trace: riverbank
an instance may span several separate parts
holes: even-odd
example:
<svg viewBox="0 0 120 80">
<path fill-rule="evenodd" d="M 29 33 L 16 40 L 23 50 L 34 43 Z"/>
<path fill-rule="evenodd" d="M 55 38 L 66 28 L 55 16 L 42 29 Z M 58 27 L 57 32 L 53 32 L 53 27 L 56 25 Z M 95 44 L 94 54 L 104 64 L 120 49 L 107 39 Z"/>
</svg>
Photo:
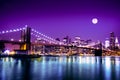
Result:
<svg viewBox="0 0 120 80">
<path fill-rule="evenodd" d="M 54 57 L 67 56 L 65 57 L 72 56 L 95 56 L 95 54 L 80 54 L 82 53 L 75 55 L 61 54 L 53 54 L 55 55 L 51 54 L 11 54 L 13 55 L 0 54 L 0 58 L 8 57 L 17 58 L 38 58 L 42 56 L 47 56 Z M 120 51 L 116 52 L 118 51 L 114 51 L 112 52 L 102 53 L 102 56 L 120 56 Z"/>
<path fill-rule="evenodd" d="M 48 55 L 50 54 L 45 55 L 41 54 L 42 55 L 34 54 L 16 54 L 12 55 L 0 55 L 0 58 L 8 57 L 17 58 L 38 58 L 42 56 L 48 56 L 49 57 L 50 56 L 55 57 L 64 56 L 68 56 L 66 55 Z"/>
</svg>

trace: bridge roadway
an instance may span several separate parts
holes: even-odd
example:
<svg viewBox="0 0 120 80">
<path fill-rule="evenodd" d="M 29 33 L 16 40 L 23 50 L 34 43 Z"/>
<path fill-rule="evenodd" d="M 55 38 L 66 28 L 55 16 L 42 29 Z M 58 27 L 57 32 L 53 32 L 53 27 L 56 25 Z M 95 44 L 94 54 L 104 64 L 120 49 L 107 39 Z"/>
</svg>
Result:
<svg viewBox="0 0 120 80">
<path fill-rule="evenodd" d="M 36 46 L 41 45 L 45 46 L 43 45 L 48 46 L 59 46 L 68 47 L 72 47 L 74 46 L 65 45 L 62 45 L 50 43 L 44 43 L 40 42 L 42 43 L 31 43 L 31 46 L 35 45 Z M 0 40 L 0 43 L 7 43 L 16 44 L 21 45 L 19 44 L 24 44 L 26 42 L 14 41 L 4 40 Z M 87 47 L 78 47 L 76 48 L 86 49 L 93 50 L 97 50 L 97 48 Z M 108 51 L 106 50 L 104 49 L 104 51 Z M 75 45 L 74 48 L 75 47 L 76 47 Z"/>
<path fill-rule="evenodd" d="M 32 41 L 31 45 L 37 45 L 35 46 L 40 45 L 53 46 L 68 46 L 66 45 L 62 45 L 50 43 L 33 43 Z M 0 43 L 9 43 L 14 44 L 18 44 L 18 45 L 26 43 L 26 42 L 14 41 L 4 40 L 0 40 Z"/>
<path fill-rule="evenodd" d="M 23 44 L 26 42 L 14 41 L 4 40 L 0 40 L 0 43 L 7 43 L 16 44 L 20 44 L 18 45 Z"/>
<path fill-rule="evenodd" d="M 100 50 L 100 49 L 89 47 L 82 47 L 84 46 L 80 47 L 67 45 L 62 45 L 49 43 L 39 43 L 41 42 L 37 43 L 33 43 L 32 41 L 31 46 L 31 47 L 34 46 L 43 46 L 56 47 L 61 47 L 68 48 L 70 53 L 73 51 L 70 51 L 74 48 L 76 48 L 76 50 L 83 49 L 92 50 L 97 51 L 95 50 Z M 17 45 L 25 44 L 25 42 L 15 41 L 4 40 L 0 40 L 0 43 L 4 43 L 13 44 L 19 44 Z M 104 49 L 102 49 L 102 52 L 110 52 Z M 76 52 L 76 54 L 77 54 L 77 53 Z"/>
</svg>

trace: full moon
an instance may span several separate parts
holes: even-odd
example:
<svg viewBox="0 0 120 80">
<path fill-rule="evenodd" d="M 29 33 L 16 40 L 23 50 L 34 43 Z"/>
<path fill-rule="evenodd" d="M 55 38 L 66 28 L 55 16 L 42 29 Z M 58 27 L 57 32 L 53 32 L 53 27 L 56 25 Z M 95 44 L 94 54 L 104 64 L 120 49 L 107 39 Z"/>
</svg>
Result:
<svg viewBox="0 0 120 80">
<path fill-rule="evenodd" d="M 98 19 L 97 18 L 93 18 L 92 21 L 93 24 L 97 24 L 98 23 Z"/>
</svg>

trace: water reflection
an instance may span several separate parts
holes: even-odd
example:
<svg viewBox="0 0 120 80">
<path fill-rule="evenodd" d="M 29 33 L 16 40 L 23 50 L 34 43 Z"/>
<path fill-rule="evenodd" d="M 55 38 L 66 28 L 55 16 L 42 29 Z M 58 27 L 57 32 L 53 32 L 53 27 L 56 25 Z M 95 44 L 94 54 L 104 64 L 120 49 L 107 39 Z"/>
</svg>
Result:
<svg viewBox="0 0 120 80">
<path fill-rule="evenodd" d="M 35 58 L 29 59 L 31 58 L 26 59 L 22 59 L 4 58 L 0 58 L 0 67 L 1 65 L 0 72 L 0 80 L 54 80 L 52 79 L 59 80 L 119 80 L 120 78 L 120 57 L 84 57 L 76 56 L 64 57 L 66 56 L 58 57 L 46 57 L 44 56 L 39 58 Z"/>
</svg>

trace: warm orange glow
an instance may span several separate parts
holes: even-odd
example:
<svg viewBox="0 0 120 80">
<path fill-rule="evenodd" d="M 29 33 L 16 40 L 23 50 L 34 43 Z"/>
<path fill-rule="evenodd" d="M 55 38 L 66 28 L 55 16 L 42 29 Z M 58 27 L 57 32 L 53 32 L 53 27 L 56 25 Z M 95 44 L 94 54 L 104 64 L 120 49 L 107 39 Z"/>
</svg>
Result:
<svg viewBox="0 0 120 80">
<path fill-rule="evenodd" d="M 21 46 L 21 50 L 26 50 L 26 46 L 27 48 L 26 44 L 25 44 Z"/>
<path fill-rule="evenodd" d="M 9 55 L 14 55 L 15 53 L 15 51 L 11 51 L 10 53 L 9 51 Z"/>
</svg>

